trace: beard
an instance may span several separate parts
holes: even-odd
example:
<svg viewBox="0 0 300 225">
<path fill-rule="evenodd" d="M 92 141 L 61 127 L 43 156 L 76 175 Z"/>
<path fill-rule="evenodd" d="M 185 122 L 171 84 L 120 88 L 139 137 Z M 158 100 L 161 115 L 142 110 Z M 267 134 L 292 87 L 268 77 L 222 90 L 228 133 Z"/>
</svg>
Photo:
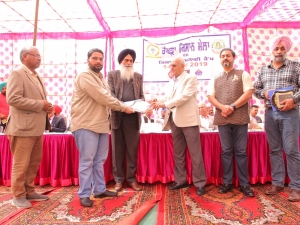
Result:
<svg viewBox="0 0 300 225">
<path fill-rule="evenodd" d="M 275 57 L 272 53 L 271 59 L 276 62 L 282 62 L 286 59 L 287 55 L 287 54 L 276 56 Z"/>
<path fill-rule="evenodd" d="M 121 77 L 123 80 L 127 80 L 128 81 L 133 78 L 134 70 L 133 66 L 131 67 L 127 67 L 123 65 L 121 65 L 120 72 Z"/>
<path fill-rule="evenodd" d="M 225 59 L 222 63 L 223 67 L 229 67 L 230 66 L 230 62 L 226 60 Z"/>
</svg>

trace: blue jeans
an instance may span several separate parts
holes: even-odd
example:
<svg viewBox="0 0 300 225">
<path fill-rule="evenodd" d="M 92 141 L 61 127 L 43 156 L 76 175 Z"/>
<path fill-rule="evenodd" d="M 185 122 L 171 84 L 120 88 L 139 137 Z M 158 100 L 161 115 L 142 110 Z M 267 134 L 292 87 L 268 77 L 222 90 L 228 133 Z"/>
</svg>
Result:
<svg viewBox="0 0 300 225">
<path fill-rule="evenodd" d="M 80 129 L 73 132 L 73 133 L 79 153 L 79 187 L 78 194 L 79 198 L 90 197 L 91 193 L 98 195 L 104 193 L 106 190 L 106 186 L 104 178 L 104 170 L 103 166 L 106 160 L 108 153 L 108 133 L 96 133 L 92 131 L 84 129 Z"/>
<path fill-rule="evenodd" d="M 272 171 L 272 177 L 273 179 L 272 184 L 283 187 L 284 183 L 285 175 L 285 166 L 282 154 L 282 150 L 284 149 L 286 155 L 287 163 L 287 169 L 288 175 L 291 181 L 289 187 L 293 189 L 300 190 L 300 157 L 298 140 L 299 136 L 299 114 L 298 110 L 294 109 L 287 111 L 278 111 L 274 112 L 270 109 L 265 109 L 265 128 L 270 149 L 270 155 Z"/>
<path fill-rule="evenodd" d="M 233 170 L 233 153 L 234 151 L 238 171 L 239 181 L 241 186 L 249 186 L 248 173 L 248 167 L 247 163 L 248 163 L 246 151 L 248 135 L 248 124 L 240 125 L 229 124 L 225 125 L 218 126 L 219 132 L 222 148 L 222 156 L 223 178 L 223 184 L 232 184 Z"/>
</svg>

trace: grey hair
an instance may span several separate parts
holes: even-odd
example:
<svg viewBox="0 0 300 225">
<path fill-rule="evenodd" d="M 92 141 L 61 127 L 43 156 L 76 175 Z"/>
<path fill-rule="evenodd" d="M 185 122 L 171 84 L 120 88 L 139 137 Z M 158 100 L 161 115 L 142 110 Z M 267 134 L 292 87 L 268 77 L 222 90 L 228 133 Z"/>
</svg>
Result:
<svg viewBox="0 0 300 225">
<path fill-rule="evenodd" d="M 181 56 L 176 56 L 174 59 L 174 61 L 179 61 L 181 65 L 185 65 L 185 61 L 183 57 Z"/>
<path fill-rule="evenodd" d="M 20 61 L 23 62 L 22 56 L 29 53 L 31 49 L 37 49 L 37 47 L 33 46 L 27 46 L 23 48 L 22 49 L 20 53 Z"/>
</svg>

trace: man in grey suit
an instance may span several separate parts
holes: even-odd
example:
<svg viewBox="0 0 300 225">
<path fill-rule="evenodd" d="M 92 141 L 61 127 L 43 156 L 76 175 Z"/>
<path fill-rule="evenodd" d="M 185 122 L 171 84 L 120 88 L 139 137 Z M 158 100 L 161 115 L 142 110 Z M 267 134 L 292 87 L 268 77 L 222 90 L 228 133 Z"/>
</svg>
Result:
<svg viewBox="0 0 300 225">
<path fill-rule="evenodd" d="M 112 111 L 110 120 L 111 122 L 112 155 L 113 159 L 113 173 L 116 184 L 114 190 L 119 191 L 122 189 L 125 178 L 124 169 L 124 158 L 126 154 L 126 177 L 128 185 L 137 191 L 141 191 L 142 187 L 137 183 L 135 175 L 137 159 L 137 152 L 140 134 L 141 118 L 141 113 L 127 114 L 117 111 Z M 134 64 L 136 57 L 135 51 L 131 49 L 125 49 L 118 54 L 118 61 L 121 67 L 120 70 L 112 71 L 108 73 L 108 82 L 112 95 L 119 100 L 124 102 L 139 99 L 144 99 L 143 88 L 143 80 L 141 74 L 134 72 L 133 64 Z"/>
<path fill-rule="evenodd" d="M 41 201 L 49 199 L 46 195 L 42 195 L 35 192 L 34 181 L 40 162 L 42 155 L 42 135 L 48 122 L 47 117 L 47 113 L 53 110 L 52 105 L 46 99 L 46 92 L 42 81 L 38 74 L 35 70 L 40 66 L 41 61 L 41 57 L 36 47 L 24 47 L 20 53 L 20 58 L 23 65 L 11 72 L 7 82 L 7 100 L 10 107 L 10 112 L 5 133 L 7 134 L 10 142 L 10 148 L 13 155 L 12 176 L 11 184 L 13 197 L 12 204 L 20 208 L 27 208 L 31 207 L 30 201 Z"/>
<path fill-rule="evenodd" d="M 173 77 L 169 83 L 169 90 L 167 96 L 164 100 L 158 101 L 154 99 L 152 104 L 155 109 L 166 107 L 167 110 L 165 116 L 163 130 L 168 130 L 171 128 L 174 150 L 175 170 L 175 183 L 169 186 L 169 190 L 175 190 L 189 186 L 186 179 L 185 154 L 186 154 L 185 150 L 187 145 L 190 152 L 192 163 L 192 173 L 193 183 L 196 187 L 196 194 L 201 197 L 205 192 L 206 176 L 200 143 L 199 128 L 200 122 L 198 112 L 197 99 L 196 101 L 197 91 L 197 78 L 195 75 L 191 75 L 185 72 L 185 60 L 181 57 L 175 57 L 170 64 L 171 71 L 170 72 Z"/>
<path fill-rule="evenodd" d="M 62 133 L 66 131 L 66 125 L 64 119 L 65 118 L 60 117 L 55 115 L 54 108 L 51 113 L 48 113 L 48 117 L 51 127 L 50 132 L 55 132 Z"/>
</svg>

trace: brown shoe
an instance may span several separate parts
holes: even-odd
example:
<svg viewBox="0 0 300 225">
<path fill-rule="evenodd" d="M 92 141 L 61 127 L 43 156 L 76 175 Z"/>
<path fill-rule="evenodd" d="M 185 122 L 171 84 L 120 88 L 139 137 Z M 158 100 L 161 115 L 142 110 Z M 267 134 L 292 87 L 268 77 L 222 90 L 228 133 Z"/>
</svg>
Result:
<svg viewBox="0 0 300 225">
<path fill-rule="evenodd" d="M 300 190 L 291 189 L 291 193 L 289 195 L 288 200 L 293 202 L 297 202 L 300 201 Z"/>
<path fill-rule="evenodd" d="M 140 186 L 137 182 L 134 182 L 127 184 L 132 187 L 135 191 L 141 191 L 142 190 L 142 186 Z"/>
<path fill-rule="evenodd" d="M 114 189 L 118 192 L 122 190 L 122 183 L 116 183 L 114 188 L 116 188 Z"/>
<path fill-rule="evenodd" d="M 271 187 L 267 190 L 265 192 L 266 195 L 275 195 L 279 192 L 283 191 L 284 189 L 284 187 L 277 186 L 275 185 L 271 185 Z"/>
</svg>

